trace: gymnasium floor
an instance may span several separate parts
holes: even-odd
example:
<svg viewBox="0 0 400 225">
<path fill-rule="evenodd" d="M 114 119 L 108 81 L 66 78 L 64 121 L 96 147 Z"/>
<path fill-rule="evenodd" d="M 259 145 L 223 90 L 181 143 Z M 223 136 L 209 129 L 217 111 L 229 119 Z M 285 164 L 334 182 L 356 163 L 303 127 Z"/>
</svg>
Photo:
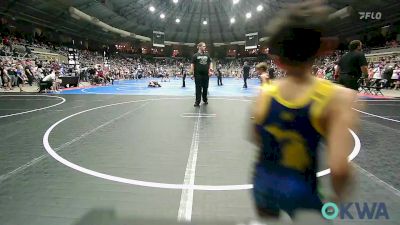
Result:
<svg viewBox="0 0 400 225">
<path fill-rule="evenodd" d="M 225 79 L 223 87 L 218 87 L 215 79 L 211 81 L 209 105 L 194 109 L 194 82 L 187 79 L 187 88 L 180 88 L 181 80 L 161 83 L 162 88 L 147 88 L 147 81 L 127 81 L 104 87 L 93 87 L 63 91 L 60 95 L 0 94 L 0 225 L 53 225 L 116 224 L 117 218 L 124 218 L 132 224 L 171 224 L 177 221 L 208 221 L 212 224 L 234 224 L 255 219 L 251 196 L 251 175 L 256 149 L 248 140 L 249 108 L 253 97 L 257 92 L 257 80 L 249 80 L 249 90 L 242 89 L 242 80 Z M 370 205 L 375 202 L 384 204 L 390 219 L 336 219 L 333 224 L 400 224 L 400 135 L 400 99 L 392 98 L 378 99 L 365 97 L 359 99 L 368 105 L 361 115 L 361 129 L 354 134 L 355 145 L 351 157 L 355 163 L 357 183 L 350 202 L 366 203 Z M 324 192 L 329 193 L 329 176 L 322 162 L 320 177 Z M 322 147 L 321 158 L 325 155 Z M 348 211 L 355 211 L 354 207 Z"/>
</svg>

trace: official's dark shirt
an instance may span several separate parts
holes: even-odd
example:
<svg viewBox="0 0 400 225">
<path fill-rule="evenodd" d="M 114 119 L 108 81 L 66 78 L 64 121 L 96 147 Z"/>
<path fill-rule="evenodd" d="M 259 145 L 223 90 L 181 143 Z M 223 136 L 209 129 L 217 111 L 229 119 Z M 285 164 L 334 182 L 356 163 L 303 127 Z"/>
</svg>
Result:
<svg viewBox="0 0 400 225">
<path fill-rule="evenodd" d="M 209 55 L 207 53 L 201 54 L 203 53 L 197 53 L 193 55 L 192 59 L 192 63 L 194 66 L 194 75 L 197 76 L 207 76 L 208 78 L 209 71 L 209 67 L 211 63 L 211 59 Z"/>
<path fill-rule="evenodd" d="M 244 65 L 243 67 L 243 71 L 244 77 L 248 77 L 249 75 L 250 70 L 250 66 L 248 65 Z"/>
<path fill-rule="evenodd" d="M 15 71 L 12 69 L 10 69 L 6 72 L 8 72 L 8 75 L 12 76 L 16 76 L 17 75 Z"/>
<path fill-rule="evenodd" d="M 268 72 L 269 74 L 269 78 L 272 79 L 276 76 L 274 76 L 275 70 L 273 68 L 269 68 Z"/>
<path fill-rule="evenodd" d="M 361 67 L 363 66 L 367 66 L 368 64 L 365 55 L 361 52 L 356 51 L 352 51 L 343 55 L 339 62 L 340 74 L 345 74 L 356 77 L 361 77 L 362 75 Z"/>
</svg>

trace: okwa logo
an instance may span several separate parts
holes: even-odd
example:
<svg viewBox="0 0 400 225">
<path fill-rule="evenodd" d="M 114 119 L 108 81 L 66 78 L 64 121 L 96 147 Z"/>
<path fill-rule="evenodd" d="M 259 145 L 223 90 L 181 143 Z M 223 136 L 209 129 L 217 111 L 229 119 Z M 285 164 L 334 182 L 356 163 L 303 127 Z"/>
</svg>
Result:
<svg viewBox="0 0 400 225">
<path fill-rule="evenodd" d="M 389 215 L 385 203 L 381 202 L 365 203 L 353 202 L 341 204 L 338 205 L 332 202 L 328 202 L 323 205 L 321 212 L 324 218 L 328 220 L 333 220 L 339 217 L 342 220 L 383 220 L 381 219 L 389 220 Z"/>
<path fill-rule="evenodd" d="M 360 18 L 361 20 L 365 19 L 363 20 L 371 19 L 376 20 L 380 20 L 382 16 L 382 13 L 380 12 L 359 12 Z"/>
</svg>

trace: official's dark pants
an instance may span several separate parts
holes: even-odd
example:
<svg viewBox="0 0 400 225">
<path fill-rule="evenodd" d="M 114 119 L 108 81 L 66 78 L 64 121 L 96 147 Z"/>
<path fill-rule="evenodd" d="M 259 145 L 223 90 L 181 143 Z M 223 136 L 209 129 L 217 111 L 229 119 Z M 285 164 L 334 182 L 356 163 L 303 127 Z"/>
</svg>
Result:
<svg viewBox="0 0 400 225">
<path fill-rule="evenodd" d="M 28 84 L 31 86 L 32 86 L 33 80 L 33 76 L 31 75 L 27 75 L 28 80 Z"/>
<path fill-rule="evenodd" d="M 221 71 L 217 71 L 218 73 L 217 78 L 218 86 L 220 85 L 224 85 L 222 83 L 222 75 Z"/>
<path fill-rule="evenodd" d="M 186 72 L 184 75 L 183 73 L 183 82 L 182 87 L 186 87 L 185 86 Z"/>
<path fill-rule="evenodd" d="M 244 86 L 242 87 L 247 88 L 247 80 L 249 76 L 244 75 L 246 76 L 242 77 L 244 78 Z"/>
<path fill-rule="evenodd" d="M 222 76 L 218 75 L 217 78 L 218 86 L 220 85 L 224 85 L 222 83 Z"/>
<path fill-rule="evenodd" d="M 204 76 L 200 76 L 198 75 L 196 76 L 195 77 L 196 95 L 196 103 L 200 104 L 201 100 L 201 96 L 203 98 L 203 102 L 207 102 L 208 100 L 207 96 L 208 92 L 209 79 L 208 75 Z"/>
<path fill-rule="evenodd" d="M 343 85 L 344 87 L 352 89 L 358 91 L 359 87 L 358 80 L 359 78 L 355 76 L 353 76 L 346 74 L 340 74 L 339 80 L 339 84 Z"/>
</svg>

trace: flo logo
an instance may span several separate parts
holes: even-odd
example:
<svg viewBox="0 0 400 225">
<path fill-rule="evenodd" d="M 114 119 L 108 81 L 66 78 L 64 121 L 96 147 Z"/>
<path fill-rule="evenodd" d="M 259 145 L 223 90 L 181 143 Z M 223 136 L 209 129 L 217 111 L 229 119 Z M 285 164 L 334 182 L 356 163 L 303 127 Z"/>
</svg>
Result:
<svg viewBox="0 0 400 225">
<path fill-rule="evenodd" d="M 342 220 L 379 220 L 384 219 L 389 220 L 389 215 L 385 203 L 381 202 L 365 203 L 361 203 L 355 202 L 340 204 L 339 207 L 336 203 L 328 202 L 323 205 L 321 212 L 324 218 L 328 220 L 333 220 L 339 217 Z"/>
<path fill-rule="evenodd" d="M 382 13 L 380 12 L 359 12 L 360 18 L 362 20 L 366 20 L 371 19 L 376 20 L 380 20 L 382 16 Z"/>
</svg>

